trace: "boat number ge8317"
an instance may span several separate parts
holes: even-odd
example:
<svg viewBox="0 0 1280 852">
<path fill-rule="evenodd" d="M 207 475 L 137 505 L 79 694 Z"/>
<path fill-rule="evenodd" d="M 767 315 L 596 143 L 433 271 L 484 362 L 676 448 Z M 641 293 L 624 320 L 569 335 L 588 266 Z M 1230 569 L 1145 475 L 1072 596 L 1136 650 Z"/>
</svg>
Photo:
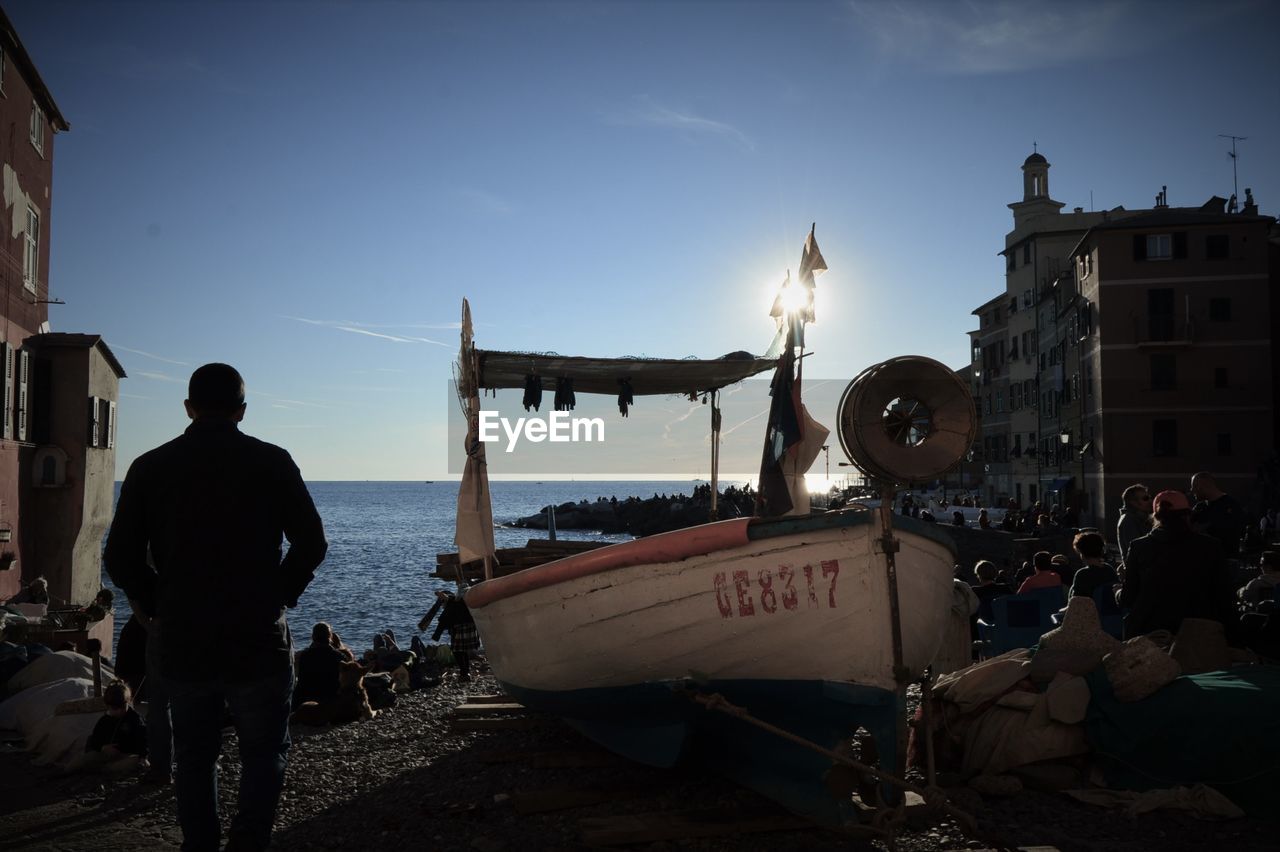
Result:
<svg viewBox="0 0 1280 852">
<path fill-rule="evenodd" d="M 721 571 L 714 574 L 714 585 L 719 612 L 722 618 L 733 617 L 736 600 L 737 614 L 743 618 L 757 614 L 757 601 L 760 610 L 772 614 L 780 608 L 789 611 L 799 610 L 801 591 L 805 592 L 806 609 L 820 608 L 818 581 L 815 577 L 818 569 L 806 563 L 797 570 L 789 565 L 779 565 L 775 572 L 769 568 L 761 568 L 753 577 L 748 570 Z M 821 578 L 831 580 L 826 590 L 826 603 L 829 608 L 836 608 L 836 587 L 840 568 L 839 560 L 820 561 Z M 803 578 L 802 586 L 797 587 L 797 573 Z"/>
</svg>

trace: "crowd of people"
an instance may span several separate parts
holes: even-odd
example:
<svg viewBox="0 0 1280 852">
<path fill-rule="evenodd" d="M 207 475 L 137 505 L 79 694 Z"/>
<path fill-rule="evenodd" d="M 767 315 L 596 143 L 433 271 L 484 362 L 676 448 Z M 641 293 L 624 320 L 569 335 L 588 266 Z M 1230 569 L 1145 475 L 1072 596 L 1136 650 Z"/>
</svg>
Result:
<svg viewBox="0 0 1280 852">
<path fill-rule="evenodd" d="M 1219 622 L 1229 643 L 1275 657 L 1280 648 L 1280 626 L 1252 616 L 1270 614 L 1280 582 L 1280 551 L 1262 550 L 1258 558 L 1258 575 L 1238 586 L 1239 557 L 1253 544 L 1265 544 L 1275 530 L 1275 510 L 1265 512 L 1255 527 L 1249 523 L 1240 502 L 1222 490 L 1213 475 L 1204 471 L 1192 477 L 1188 494 L 1171 488 L 1154 495 L 1144 484 L 1134 484 L 1122 492 L 1123 507 L 1115 534 L 1118 558 L 1108 561 L 1107 543 L 1098 529 L 1072 529 L 1069 552 L 1040 550 L 1019 565 L 980 561 L 970 571 L 957 564 L 956 576 L 970 585 L 974 594 L 974 639 L 978 638 L 976 621 L 994 622 L 993 599 L 1048 588 L 1062 588 L 1064 602 L 1078 596 L 1093 598 L 1101 608 L 1115 606 L 1122 613 L 1124 638 L 1164 631 L 1176 634 L 1184 619 L 1195 618 Z M 1064 530 L 1072 518 L 1067 511 L 1057 518 L 1032 507 L 1017 523 L 1035 515 L 1036 529 Z"/>
</svg>

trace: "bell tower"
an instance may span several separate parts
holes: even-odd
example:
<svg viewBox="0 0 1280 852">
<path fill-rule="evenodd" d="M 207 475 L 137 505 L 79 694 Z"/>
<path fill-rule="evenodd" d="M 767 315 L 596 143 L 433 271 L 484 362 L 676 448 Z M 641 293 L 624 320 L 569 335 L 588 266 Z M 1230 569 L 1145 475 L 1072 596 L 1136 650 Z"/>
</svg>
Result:
<svg viewBox="0 0 1280 852">
<path fill-rule="evenodd" d="M 1024 162 L 1022 169 L 1024 177 L 1024 196 L 1023 201 L 1030 201 L 1049 198 L 1048 181 L 1048 172 L 1050 165 L 1044 156 L 1036 152 L 1029 156 Z"/>
<path fill-rule="evenodd" d="M 1022 200 L 1008 205 L 1014 216 L 1014 230 L 1019 231 L 1030 221 L 1043 216 L 1058 214 L 1064 204 L 1053 200 L 1049 195 L 1048 176 L 1050 165 L 1045 157 L 1034 150 L 1025 160 L 1022 166 L 1024 195 Z"/>
</svg>

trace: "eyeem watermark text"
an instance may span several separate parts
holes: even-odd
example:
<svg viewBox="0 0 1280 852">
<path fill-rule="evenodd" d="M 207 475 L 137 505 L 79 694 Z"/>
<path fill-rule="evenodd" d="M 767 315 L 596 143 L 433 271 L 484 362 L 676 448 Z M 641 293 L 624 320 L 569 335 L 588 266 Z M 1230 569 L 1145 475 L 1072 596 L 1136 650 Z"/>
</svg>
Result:
<svg viewBox="0 0 1280 852">
<path fill-rule="evenodd" d="M 511 453 L 521 438 L 537 444 L 544 441 L 557 442 L 583 442 L 604 441 L 604 418 L 571 417 L 567 412 L 557 411 L 549 413 L 546 419 L 534 417 L 519 417 L 513 423 L 495 411 L 480 410 L 478 421 L 479 439 L 483 442 L 499 442 L 504 432 L 507 443 L 504 452 Z"/>
</svg>

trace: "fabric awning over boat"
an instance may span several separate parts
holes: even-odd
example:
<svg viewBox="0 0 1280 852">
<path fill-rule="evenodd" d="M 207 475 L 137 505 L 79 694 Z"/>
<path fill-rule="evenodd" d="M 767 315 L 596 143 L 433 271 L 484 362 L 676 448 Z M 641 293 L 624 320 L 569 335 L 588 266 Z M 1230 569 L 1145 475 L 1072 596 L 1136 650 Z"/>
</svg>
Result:
<svg viewBox="0 0 1280 852">
<path fill-rule="evenodd" d="M 598 358 L 539 353 L 525 353 L 478 349 L 476 353 L 479 368 L 478 386 L 485 389 L 525 388 L 528 375 L 537 376 L 544 389 L 555 390 L 558 379 L 572 379 L 574 392 L 581 393 L 618 394 L 621 380 L 628 378 L 633 395 L 694 394 L 715 390 L 777 367 L 777 360 L 758 358 L 746 352 L 735 352 L 713 360 L 692 359 Z"/>
</svg>

